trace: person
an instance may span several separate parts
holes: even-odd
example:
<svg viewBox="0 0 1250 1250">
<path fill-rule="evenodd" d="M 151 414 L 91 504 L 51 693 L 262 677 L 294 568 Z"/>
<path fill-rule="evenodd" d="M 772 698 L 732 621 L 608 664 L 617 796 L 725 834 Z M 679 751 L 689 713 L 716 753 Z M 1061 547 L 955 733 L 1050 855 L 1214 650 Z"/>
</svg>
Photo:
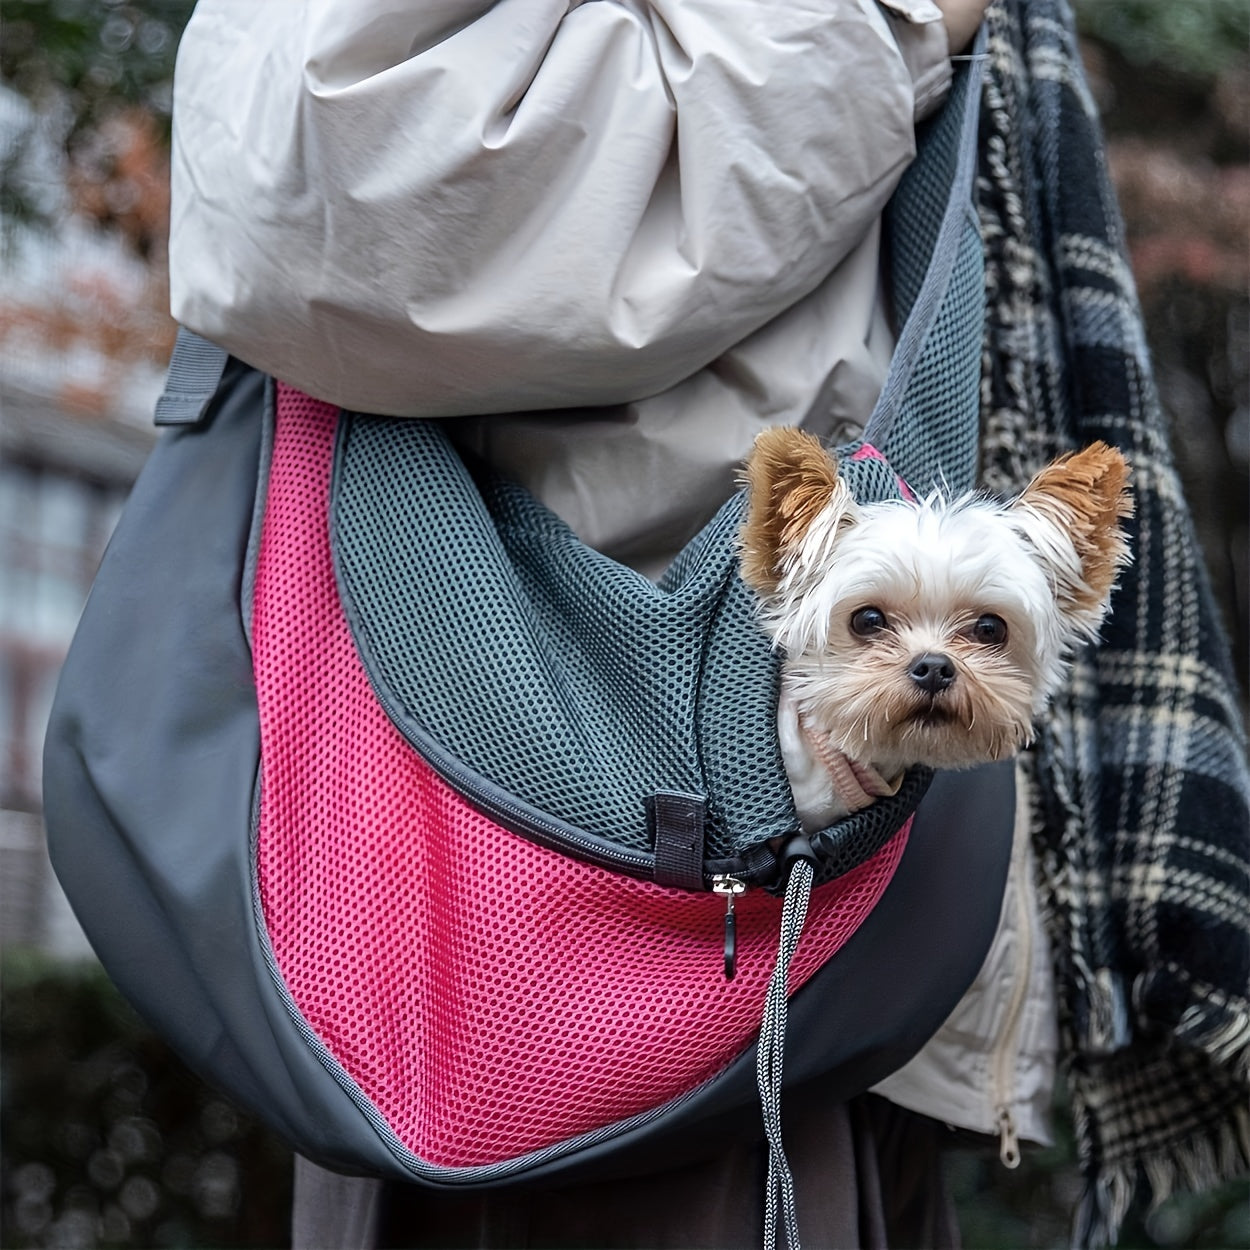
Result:
<svg viewBox="0 0 1250 1250">
<path fill-rule="evenodd" d="M 594 548 L 654 578 L 727 498 L 754 436 L 767 425 L 798 425 L 835 444 L 850 440 L 873 409 L 895 341 L 883 285 L 881 212 L 916 150 L 916 125 L 942 105 L 952 67 L 982 21 L 987 0 L 822 0 L 818 5 L 692 0 L 511 0 L 408 6 L 377 0 L 249 8 L 203 0 L 188 25 L 178 57 L 174 111 L 171 303 L 177 321 L 308 394 L 361 412 L 450 419 L 453 441 L 528 487 Z M 998 1133 L 1005 1105 L 1013 1132 L 1042 1141 L 1060 1023 L 1072 1015 L 1070 995 L 1056 1004 L 1051 964 L 1071 963 L 1064 933 L 1030 903 L 1036 805 L 1022 801 L 1002 932 L 963 1019 L 998 1019 L 996 957 L 1022 948 L 1023 1019 L 1008 1090 L 980 1097 L 924 1061 L 851 1105 L 813 1101 L 786 1128 L 801 1186 L 802 1224 L 814 1245 L 957 1245 L 958 1231 L 939 1172 L 942 1121 Z M 367 1179 L 340 1177 L 297 1159 L 293 1242 L 298 1246 L 447 1245 L 739 1245 L 758 1241 L 759 1148 L 748 1143 L 688 1172 L 549 1195 L 445 1200 Z M 1015 7 L 1004 2 L 999 22 L 1015 22 L 1012 49 L 1026 38 Z"/>
</svg>

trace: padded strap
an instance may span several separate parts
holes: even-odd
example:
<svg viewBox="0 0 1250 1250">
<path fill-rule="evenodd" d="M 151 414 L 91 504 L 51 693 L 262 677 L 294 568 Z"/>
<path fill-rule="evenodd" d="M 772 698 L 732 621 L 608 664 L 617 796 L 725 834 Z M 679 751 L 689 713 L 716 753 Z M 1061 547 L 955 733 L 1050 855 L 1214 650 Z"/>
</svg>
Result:
<svg viewBox="0 0 1250 1250">
<path fill-rule="evenodd" d="M 220 385 L 229 356 L 225 349 L 179 326 L 164 390 L 155 407 L 154 423 L 159 426 L 194 426 L 204 420 L 209 405 Z"/>
</svg>

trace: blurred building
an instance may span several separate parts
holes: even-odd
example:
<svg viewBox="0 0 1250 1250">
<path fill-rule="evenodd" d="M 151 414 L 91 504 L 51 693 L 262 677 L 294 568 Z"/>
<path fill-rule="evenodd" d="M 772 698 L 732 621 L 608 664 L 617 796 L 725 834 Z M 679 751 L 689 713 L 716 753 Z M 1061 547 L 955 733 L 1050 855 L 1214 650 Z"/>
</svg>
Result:
<svg viewBox="0 0 1250 1250">
<path fill-rule="evenodd" d="M 155 438 L 149 419 L 162 374 L 151 347 L 152 324 L 136 325 L 134 306 L 142 307 L 150 275 L 105 236 L 72 226 L 55 234 L 32 233 L 9 246 L 0 291 L 0 944 L 30 944 L 67 957 L 86 953 L 87 947 L 51 874 L 40 820 L 42 740 L 58 673 L 113 524 Z"/>
</svg>

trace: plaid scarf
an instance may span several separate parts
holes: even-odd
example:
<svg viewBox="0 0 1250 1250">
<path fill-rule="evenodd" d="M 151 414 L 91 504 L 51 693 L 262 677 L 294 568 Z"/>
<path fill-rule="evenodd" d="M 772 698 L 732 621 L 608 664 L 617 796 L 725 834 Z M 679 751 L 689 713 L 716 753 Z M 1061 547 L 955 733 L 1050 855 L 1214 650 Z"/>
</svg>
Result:
<svg viewBox="0 0 1250 1250">
<path fill-rule="evenodd" d="M 983 478 L 992 489 L 1014 492 L 1052 455 L 1101 438 L 1123 450 L 1134 466 L 1133 566 L 1123 575 L 1101 643 L 1080 658 L 1066 692 L 1056 700 L 1026 761 L 1036 779 L 1035 835 L 1048 928 L 1056 959 L 1063 1058 L 1085 1187 L 1073 1235 L 1078 1246 L 1113 1241 L 1142 1179 L 1157 1203 L 1181 1187 L 1202 1188 L 1246 1171 L 1250 1160 L 1250 833 L 1250 785 L 1228 651 L 1171 458 L 1096 114 L 1081 68 L 1071 15 L 1064 0 L 996 0 L 991 9 L 982 123 L 979 198 L 987 265 L 988 318 L 983 370 Z"/>
</svg>

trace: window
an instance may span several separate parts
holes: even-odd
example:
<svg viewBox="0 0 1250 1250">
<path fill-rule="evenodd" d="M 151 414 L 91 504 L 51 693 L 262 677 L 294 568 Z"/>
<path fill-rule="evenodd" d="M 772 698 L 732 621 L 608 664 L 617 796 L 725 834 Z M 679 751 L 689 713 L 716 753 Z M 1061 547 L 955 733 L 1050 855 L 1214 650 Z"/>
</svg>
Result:
<svg viewBox="0 0 1250 1250">
<path fill-rule="evenodd" d="M 42 466 L 0 463 L 0 808 L 39 811 L 42 740 L 58 673 L 100 559 L 126 493 L 121 487 L 107 487 Z"/>
</svg>

